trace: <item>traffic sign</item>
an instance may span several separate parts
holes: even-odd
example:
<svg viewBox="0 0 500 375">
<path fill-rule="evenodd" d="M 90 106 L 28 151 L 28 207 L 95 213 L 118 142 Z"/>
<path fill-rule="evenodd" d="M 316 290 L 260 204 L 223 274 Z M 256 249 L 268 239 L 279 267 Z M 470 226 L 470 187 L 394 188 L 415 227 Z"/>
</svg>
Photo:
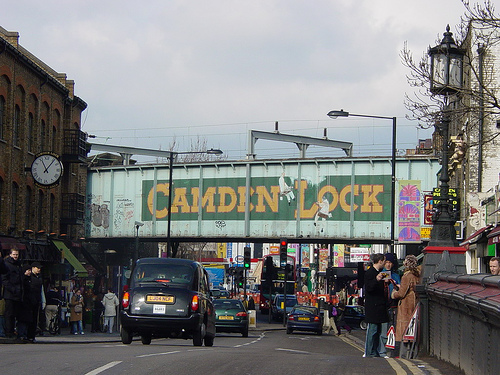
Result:
<svg viewBox="0 0 500 375">
<path fill-rule="evenodd" d="M 415 341 L 417 329 L 418 320 L 419 312 L 419 306 L 418 304 L 415 308 L 413 315 L 405 331 L 403 338 L 403 340 L 408 341 Z"/>
<path fill-rule="evenodd" d="M 387 334 L 387 342 L 385 346 L 388 348 L 393 349 L 395 349 L 395 331 L 394 326 L 391 326 L 388 331 Z"/>
</svg>

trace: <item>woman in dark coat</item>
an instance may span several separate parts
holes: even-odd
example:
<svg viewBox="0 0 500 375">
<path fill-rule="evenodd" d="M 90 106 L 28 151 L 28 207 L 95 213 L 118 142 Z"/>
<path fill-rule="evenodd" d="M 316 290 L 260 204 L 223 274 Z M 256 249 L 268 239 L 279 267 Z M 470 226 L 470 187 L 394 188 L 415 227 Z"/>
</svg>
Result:
<svg viewBox="0 0 500 375">
<path fill-rule="evenodd" d="M 28 340 L 28 326 L 31 324 L 33 315 L 32 310 L 31 285 L 31 266 L 25 265 L 22 268 L 22 303 L 18 318 L 17 327 L 18 338 L 24 340 Z"/>
</svg>

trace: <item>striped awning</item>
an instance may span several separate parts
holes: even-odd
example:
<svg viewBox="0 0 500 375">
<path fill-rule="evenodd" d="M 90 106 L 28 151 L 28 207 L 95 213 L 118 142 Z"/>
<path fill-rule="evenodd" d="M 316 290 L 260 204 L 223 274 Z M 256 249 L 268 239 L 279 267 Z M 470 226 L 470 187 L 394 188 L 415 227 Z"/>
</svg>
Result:
<svg viewBox="0 0 500 375">
<path fill-rule="evenodd" d="M 485 234 L 494 226 L 490 224 L 478 230 L 465 239 L 464 241 L 460 243 L 460 246 L 465 246 L 474 243 L 478 242 L 482 237 Z"/>
<path fill-rule="evenodd" d="M 500 224 L 497 224 L 487 235 L 488 239 L 488 243 L 489 245 L 496 244 L 500 243 Z"/>
</svg>

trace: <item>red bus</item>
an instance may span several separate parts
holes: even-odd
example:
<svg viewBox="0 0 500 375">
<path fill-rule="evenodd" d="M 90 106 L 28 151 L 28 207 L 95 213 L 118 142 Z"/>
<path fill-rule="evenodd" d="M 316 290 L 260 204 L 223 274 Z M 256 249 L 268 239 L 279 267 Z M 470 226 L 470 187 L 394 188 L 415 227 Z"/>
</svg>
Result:
<svg viewBox="0 0 500 375">
<path fill-rule="evenodd" d="M 283 268 L 280 268 L 280 254 L 272 254 L 264 257 L 262 266 L 260 286 L 260 301 L 259 305 L 261 313 L 268 314 L 270 310 L 270 304 L 276 294 L 284 294 L 285 290 L 284 288 L 285 272 Z M 296 262 L 295 257 L 288 255 L 287 258 L 287 264 L 288 268 L 286 284 L 286 294 L 295 295 L 296 275 Z M 272 260 L 273 269 L 268 272 L 268 266 Z M 270 280 L 267 279 L 271 274 L 272 276 Z"/>
</svg>

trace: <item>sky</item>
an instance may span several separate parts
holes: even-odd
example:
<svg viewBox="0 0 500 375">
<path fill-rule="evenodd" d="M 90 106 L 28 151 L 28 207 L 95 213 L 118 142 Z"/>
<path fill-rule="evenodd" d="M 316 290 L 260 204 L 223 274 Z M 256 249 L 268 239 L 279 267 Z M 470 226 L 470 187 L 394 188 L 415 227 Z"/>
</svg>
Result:
<svg viewBox="0 0 500 375">
<path fill-rule="evenodd" d="M 460 0 L 251 0 L 146 0 L 141 2 L 126 0 L 98 0 L 62 1 L 16 0 L 1 5 L 0 24 L 6 30 L 19 32 L 21 45 L 52 68 L 75 81 L 75 94 L 89 105 L 82 115 L 82 130 L 96 137 L 90 142 L 167 150 L 173 148 L 179 152 L 198 150 L 196 144 L 200 142 L 208 148 L 221 149 L 228 160 L 240 160 L 247 157 L 249 130 L 274 131 L 276 122 L 281 133 L 322 138 L 326 129 L 328 139 L 353 142 L 354 156 L 391 155 L 392 120 L 351 117 L 332 120 L 326 115 L 330 110 L 341 109 L 357 114 L 397 117 L 397 154 L 416 147 L 418 139 L 430 138 L 432 131 L 419 129 L 418 122 L 407 120 L 404 96 L 412 91 L 407 82 L 408 69 L 402 65 L 400 54 L 406 42 L 417 60 L 440 39 L 448 23 L 453 32 L 465 10 Z M 256 144 L 257 158 L 292 158 L 300 156 L 296 145 L 260 140 Z M 315 147 L 308 148 L 307 157 L 339 157 L 345 154 L 340 150 Z M 133 157 L 141 162 L 154 162 L 153 157 Z"/>
</svg>

